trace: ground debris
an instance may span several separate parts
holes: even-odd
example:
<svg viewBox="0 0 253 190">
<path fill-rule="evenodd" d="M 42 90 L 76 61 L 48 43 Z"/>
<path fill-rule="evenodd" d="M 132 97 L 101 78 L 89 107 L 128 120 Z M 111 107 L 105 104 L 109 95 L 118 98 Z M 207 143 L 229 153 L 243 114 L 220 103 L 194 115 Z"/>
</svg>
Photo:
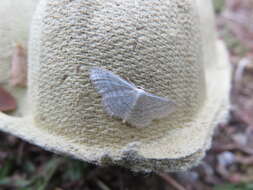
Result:
<svg viewBox="0 0 253 190">
<path fill-rule="evenodd" d="M 0 87 L 0 111 L 5 112 L 13 111 L 15 110 L 17 106 L 15 98 L 8 92 L 4 89 L 5 88 Z"/>
<path fill-rule="evenodd" d="M 12 58 L 11 69 L 11 75 L 10 82 L 12 86 L 26 87 L 27 83 L 27 51 L 21 44 L 17 44 L 15 47 Z"/>
</svg>

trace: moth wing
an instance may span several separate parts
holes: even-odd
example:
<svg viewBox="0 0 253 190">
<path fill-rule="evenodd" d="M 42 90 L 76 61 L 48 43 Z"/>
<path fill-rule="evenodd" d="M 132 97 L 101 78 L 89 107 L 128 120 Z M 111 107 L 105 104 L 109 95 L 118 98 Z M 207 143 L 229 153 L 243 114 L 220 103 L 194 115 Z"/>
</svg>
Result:
<svg viewBox="0 0 253 190">
<path fill-rule="evenodd" d="M 141 94 L 135 104 L 131 113 L 128 117 L 127 120 L 129 123 L 138 127 L 144 127 L 151 123 L 153 119 L 158 119 L 166 117 L 171 113 L 175 111 L 176 106 L 174 102 L 166 98 L 161 97 L 154 95 L 150 93 L 144 92 L 142 95 Z"/>
<path fill-rule="evenodd" d="M 145 102 L 145 107 L 146 113 L 144 114 L 150 115 L 154 119 L 158 119 L 166 117 L 171 113 L 175 111 L 176 109 L 176 103 L 173 101 L 167 98 L 160 97 L 150 93 L 146 93 L 144 97 L 146 104 Z"/>
<path fill-rule="evenodd" d="M 95 67 L 90 70 L 90 78 L 92 82 L 98 91 L 102 96 L 106 96 L 110 94 L 111 92 L 114 93 L 117 91 L 127 91 L 136 89 L 136 88 L 133 84 L 128 82 L 120 77 L 105 69 L 97 68 Z"/>
<path fill-rule="evenodd" d="M 104 107 L 106 111 L 109 115 L 118 117 L 124 120 L 125 118 L 133 107 L 134 103 L 136 100 L 136 88 L 133 84 L 129 83 L 120 77 L 107 70 L 98 68 L 93 68 L 92 70 L 91 68 L 90 78 L 92 82 L 98 91 L 102 96 L 102 100 Z"/>
<path fill-rule="evenodd" d="M 107 113 L 112 116 L 115 116 L 125 120 L 133 108 L 135 102 L 137 97 L 136 96 L 136 92 L 132 90 L 128 90 L 130 91 L 118 91 L 110 93 L 109 95 L 103 96 L 103 104 Z"/>
</svg>

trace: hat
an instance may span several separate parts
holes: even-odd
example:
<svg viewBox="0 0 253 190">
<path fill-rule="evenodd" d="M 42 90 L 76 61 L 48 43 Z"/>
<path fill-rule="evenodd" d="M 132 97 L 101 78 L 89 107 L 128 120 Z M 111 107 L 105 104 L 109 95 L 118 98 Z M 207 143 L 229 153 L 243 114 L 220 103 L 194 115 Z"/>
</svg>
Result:
<svg viewBox="0 0 253 190">
<path fill-rule="evenodd" d="M 119 165 L 135 171 L 149 172 L 154 171 L 183 171 L 197 164 L 203 157 L 210 144 L 213 131 L 218 122 L 225 118 L 229 106 L 228 96 L 230 85 L 230 68 L 226 49 L 222 42 L 216 39 L 211 1 L 207 1 L 203 7 L 201 1 L 187 0 L 146 1 L 136 0 L 112 0 L 108 1 L 94 0 L 79 1 L 53 0 L 40 0 L 31 25 L 29 47 L 28 88 L 23 90 L 8 85 L 4 86 L 18 99 L 18 109 L 12 116 L 0 112 L 0 130 L 4 131 L 53 152 L 70 156 L 91 163 L 102 165 Z M 176 105 L 176 110 L 167 117 L 153 120 L 148 126 L 139 128 L 129 126 L 118 119 L 109 116 L 104 109 L 101 96 L 92 85 L 90 78 L 90 71 L 93 67 L 106 69 L 152 94 L 173 100 Z"/>
</svg>

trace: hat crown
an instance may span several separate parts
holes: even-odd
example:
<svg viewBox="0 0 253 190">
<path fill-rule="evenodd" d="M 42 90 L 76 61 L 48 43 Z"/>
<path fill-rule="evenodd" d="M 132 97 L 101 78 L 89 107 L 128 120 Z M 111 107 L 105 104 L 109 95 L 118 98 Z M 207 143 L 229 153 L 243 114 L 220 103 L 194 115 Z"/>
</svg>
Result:
<svg viewBox="0 0 253 190">
<path fill-rule="evenodd" d="M 32 101 L 32 109 L 37 125 L 43 127 L 51 132 L 70 137 L 73 141 L 101 146 L 111 145 L 120 146 L 133 141 L 146 142 L 161 136 L 170 129 L 185 126 L 185 122 L 190 122 L 193 116 L 200 110 L 205 98 L 205 82 L 200 31 L 195 1 L 185 0 L 146 1 L 140 0 L 97 0 L 76 1 L 62 0 L 42 0 L 34 17 L 31 33 L 29 60 L 29 94 Z M 173 100 L 177 105 L 177 111 L 165 119 L 153 122 L 149 127 L 141 129 L 132 128 L 115 119 L 110 117 L 104 112 L 100 96 L 91 84 L 89 77 L 89 69 L 95 66 L 107 69 L 130 81 L 148 92 Z"/>
</svg>

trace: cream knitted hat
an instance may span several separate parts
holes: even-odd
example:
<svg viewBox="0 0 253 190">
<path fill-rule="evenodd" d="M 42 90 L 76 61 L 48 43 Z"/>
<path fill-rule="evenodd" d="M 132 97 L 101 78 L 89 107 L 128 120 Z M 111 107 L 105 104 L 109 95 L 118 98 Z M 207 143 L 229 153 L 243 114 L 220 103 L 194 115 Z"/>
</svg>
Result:
<svg viewBox="0 0 253 190">
<path fill-rule="evenodd" d="M 17 97 L 19 108 L 13 116 L 0 113 L 0 129 L 53 152 L 69 155 L 75 158 L 101 165 L 119 165 L 137 171 L 178 171 L 185 170 L 199 162 L 203 157 L 206 150 L 209 146 L 213 130 L 217 123 L 225 117 L 229 106 L 228 96 L 230 85 L 230 69 L 226 50 L 222 43 L 216 39 L 211 1 L 179 0 L 152 1 L 146 0 L 90 0 L 82 1 L 60 0 L 40 0 L 30 30 L 28 90 L 15 89 L 5 85 Z M 120 121 L 110 117 L 104 112 L 100 96 L 93 87 L 89 78 L 89 69 L 95 66 L 108 69 L 113 72 L 154 94 L 173 99 L 177 105 L 177 110 L 167 118 L 153 121 L 148 127 L 142 128 L 129 127 Z"/>
</svg>

